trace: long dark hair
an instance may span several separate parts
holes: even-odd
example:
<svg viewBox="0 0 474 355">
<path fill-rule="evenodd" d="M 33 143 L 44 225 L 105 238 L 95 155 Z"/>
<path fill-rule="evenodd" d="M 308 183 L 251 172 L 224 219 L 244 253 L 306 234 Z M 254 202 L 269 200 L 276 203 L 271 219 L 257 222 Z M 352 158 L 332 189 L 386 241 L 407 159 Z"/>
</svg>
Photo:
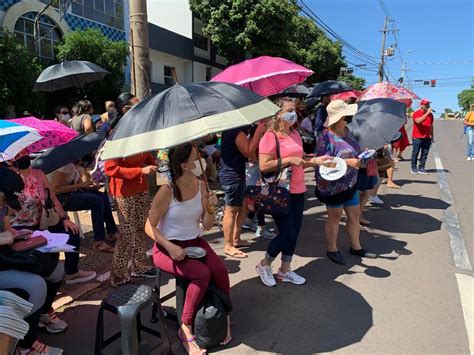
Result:
<svg viewBox="0 0 474 355">
<path fill-rule="evenodd" d="M 127 92 L 123 92 L 125 93 L 122 93 L 116 98 L 115 105 L 117 112 L 113 114 L 113 118 L 109 116 L 111 130 L 114 129 L 117 124 L 124 114 L 123 109 L 126 106 L 131 105 L 131 101 L 137 96 Z"/>
<path fill-rule="evenodd" d="M 177 147 L 171 148 L 168 155 L 169 159 L 169 163 L 171 179 L 171 184 L 173 189 L 173 193 L 177 201 L 182 201 L 182 195 L 180 190 L 176 183 L 178 178 L 182 176 L 183 174 L 182 164 L 185 163 L 191 154 L 193 148 L 193 144 L 187 143 Z"/>
</svg>

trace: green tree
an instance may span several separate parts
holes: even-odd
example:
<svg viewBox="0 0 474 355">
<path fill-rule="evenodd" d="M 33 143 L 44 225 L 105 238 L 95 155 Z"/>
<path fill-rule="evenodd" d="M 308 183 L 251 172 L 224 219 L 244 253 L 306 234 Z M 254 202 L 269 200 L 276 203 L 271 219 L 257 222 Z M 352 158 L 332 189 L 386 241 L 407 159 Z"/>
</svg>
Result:
<svg viewBox="0 0 474 355">
<path fill-rule="evenodd" d="M 458 103 L 460 107 L 461 107 L 463 111 L 468 111 L 469 109 L 470 104 L 474 104 L 474 88 L 470 88 L 472 89 L 467 89 L 458 94 Z"/>
<path fill-rule="evenodd" d="M 63 43 L 57 46 L 57 59 L 62 61 L 65 60 L 85 60 L 96 64 L 111 72 L 103 80 L 88 84 L 82 88 L 65 90 L 68 94 L 69 104 L 86 96 L 92 103 L 96 110 L 103 110 L 103 103 L 107 100 L 114 100 L 121 91 L 123 85 L 124 73 L 128 51 L 126 42 L 122 41 L 112 41 L 105 36 L 97 29 L 87 29 L 83 31 L 73 31 L 65 34 Z"/>
<path fill-rule="evenodd" d="M 18 115 L 25 111 L 29 111 L 36 114 L 40 113 L 43 109 L 44 99 L 43 95 L 39 93 L 31 93 L 35 82 L 42 70 L 42 66 L 34 56 L 30 54 L 23 44 L 18 41 L 16 37 L 9 33 L 6 29 L 0 28 L 0 115 L 9 115 L 14 112 Z"/>
<path fill-rule="evenodd" d="M 189 0 L 192 11 L 198 14 L 203 22 L 203 32 L 210 37 L 220 54 L 226 57 L 231 65 L 237 63 L 245 59 L 264 55 L 284 57 L 311 69 L 316 73 L 309 78 L 310 83 L 319 82 L 337 77 L 341 67 L 346 65 L 342 55 L 342 47 L 340 43 L 331 41 L 310 19 L 300 15 L 296 0 Z"/>
<path fill-rule="evenodd" d="M 338 80 L 340 80 L 345 82 L 349 84 L 353 87 L 353 89 L 361 91 L 365 89 L 366 87 L 366 80 L 363 78 L 354 76 L 353 74 L 343 75 L 339 76 Z"/>
</svg>

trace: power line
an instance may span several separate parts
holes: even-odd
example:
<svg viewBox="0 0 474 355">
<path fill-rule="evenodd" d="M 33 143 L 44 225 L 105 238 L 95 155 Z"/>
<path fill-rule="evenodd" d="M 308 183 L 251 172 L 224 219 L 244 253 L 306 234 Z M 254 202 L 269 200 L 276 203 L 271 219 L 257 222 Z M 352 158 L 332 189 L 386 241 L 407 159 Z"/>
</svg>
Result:
<svg viewBox="0 0 474 355">
<path fill-rule="evenodd" d="M 327 33 L 339 41 L 345 46 L 347 50 L 349 50 L 354 53 L 357 57 L 365 63 L 376 64 L 374 60 L 376 57 L 369 55 L 364 52 L 353 46 L 345 40 L 339 35 L 328 25 L 308 6 L 301 0 L 301 4 L 302 4 L 304 8 L 300 8 L 303 13 L 310 18 L 317 24 Z"/>
</svg>

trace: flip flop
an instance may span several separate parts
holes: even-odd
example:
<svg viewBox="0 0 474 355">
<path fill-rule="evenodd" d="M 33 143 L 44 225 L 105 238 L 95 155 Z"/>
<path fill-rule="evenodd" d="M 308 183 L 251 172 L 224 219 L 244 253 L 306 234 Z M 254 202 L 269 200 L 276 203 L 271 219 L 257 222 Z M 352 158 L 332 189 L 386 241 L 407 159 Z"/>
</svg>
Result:
<svg viewBox="0 0 474 355">
<path fill-rule="evenodd" d="M 231 343 L 232 339 L 232 336 L 228 336 L 230 337 L 225 337 L 227 338 L 218 345 L 222 346 L 226 346 Z"/>
<path fill-rule="evenodd" d="M 387 184 L 386 186 L 389 188 L 396 189 L 401 189 L 401 186 L 395 184 L 391 185 Z"/>
<path fill-rule="evenodd" d="M 114 247 L 110 246 L 105 242 L 100 242 L 102 243 L 94 243 L 93 246 L 93 250 L 100 252 L 111 253 L 115 252 L 114 251 Z"/>
<path fill-rule="evenodd" d="M 248 257 L 248 255 L 240 250 L 239 249 L 235 249 L 236 251 L 231 252 L 225 251 L 223 252 L 227 255 L 234 258 L 243 259 Z"/>
</svg>

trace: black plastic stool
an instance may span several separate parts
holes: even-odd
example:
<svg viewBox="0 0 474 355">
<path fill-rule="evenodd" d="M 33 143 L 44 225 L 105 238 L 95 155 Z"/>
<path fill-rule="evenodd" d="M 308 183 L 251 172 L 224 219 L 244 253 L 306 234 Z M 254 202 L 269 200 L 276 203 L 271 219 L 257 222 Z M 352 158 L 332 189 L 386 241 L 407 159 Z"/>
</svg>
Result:
<svg viewBox="0 0 474 355">
<path fill-rule="evenodd" d="M 111 291 L 101 303 L 99 309 L 96 327 L 95 352 L 96 355 L 102 354 L 102 349 L 118 339 L 122 338 L 122 354 L 127 355 L 134 355 L 138 354 L 138 344 L 141 340 L 141 330 L 161 338 L 164 349 L 167 354 L 172 354 L 170 341 L 168 335 L 165 322 L 162 314 L 158 314 L 160 332 L 156 331 L 141 324 L 140 311 L 153 302 L 158 302 L 161 306 L 160 299 L 156 300 L 152 288 L 146 285 L 127 284 Z M 117 315 L 120 319 L 121 331 L 104 340 L 103 319 L 103 313 L 105 309 Z"/>
</svg>

